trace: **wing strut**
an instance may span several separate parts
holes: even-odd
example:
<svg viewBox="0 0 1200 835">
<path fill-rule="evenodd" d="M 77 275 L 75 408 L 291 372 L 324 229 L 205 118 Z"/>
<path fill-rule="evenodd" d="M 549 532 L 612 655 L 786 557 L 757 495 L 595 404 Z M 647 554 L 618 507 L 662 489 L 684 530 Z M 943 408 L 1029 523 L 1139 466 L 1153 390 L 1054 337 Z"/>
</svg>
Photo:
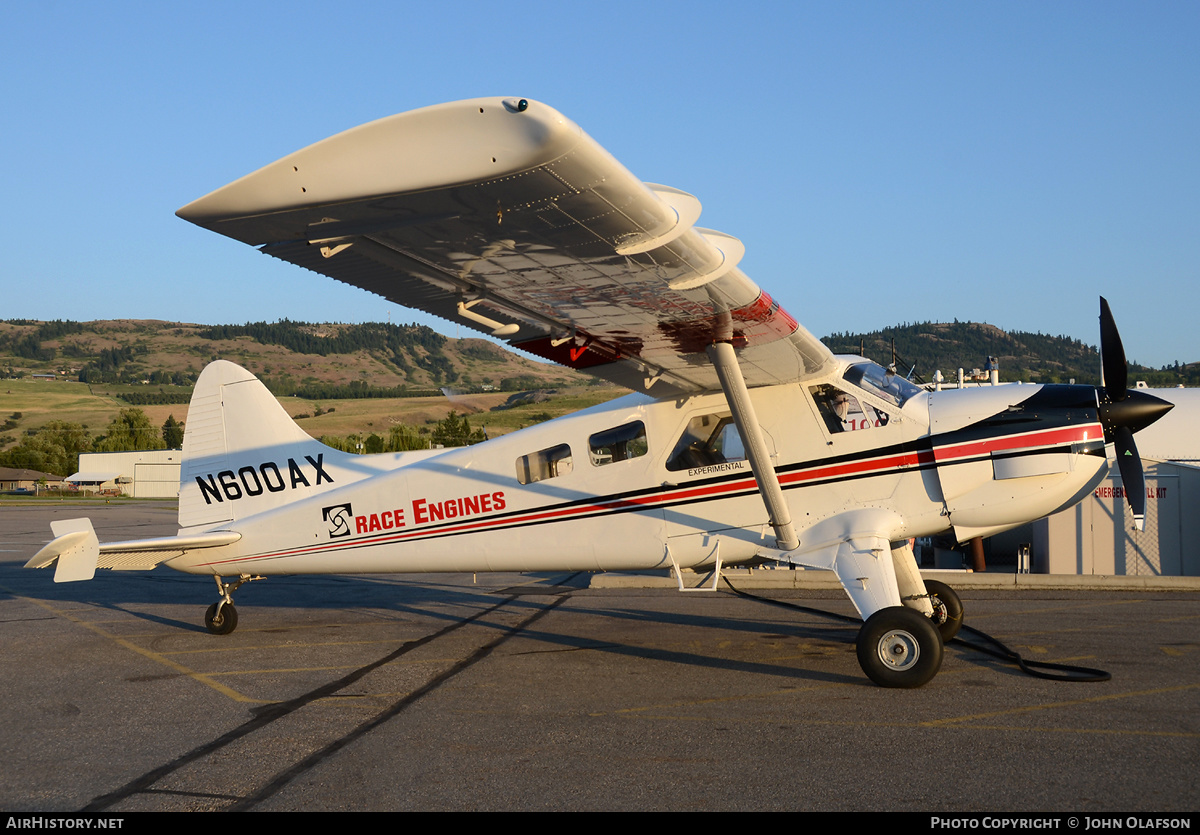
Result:
<svg viewBox="0 0 1200 835">
<path fill-rule="evenodd" d="M 714 342 L 707 346 L 707 354 L 714 365 L 723 391 L 746 449 L 753 473 L 775 532 L 778 550 L 787 551 L 795 549 L 799 544 L 777 476 L 769 454 L 762 429 L 757 420 L 733 346 L 728 342 Z"/>
</svg>

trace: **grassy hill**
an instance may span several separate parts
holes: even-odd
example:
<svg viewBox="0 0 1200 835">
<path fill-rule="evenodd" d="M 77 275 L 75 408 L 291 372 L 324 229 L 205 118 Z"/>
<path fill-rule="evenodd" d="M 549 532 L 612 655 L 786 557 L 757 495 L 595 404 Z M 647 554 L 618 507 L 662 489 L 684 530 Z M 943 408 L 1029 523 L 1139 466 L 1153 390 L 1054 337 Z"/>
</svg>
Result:
<svg viewBox="0 0 1200 835">
<path fill-rule="evenodd" d="M 274 392 L 285 409 L 312 436 L 385 435 L 396 423 L 426 431 L 453 411 L 469 414 L 472 427 L 484 427 L 494 436 L 625 394 L 618 386 L 599 385 L 569 369 L 529 360 L 483 339 L 450 339 L 422 326 L 287 323 L 216 326 L 137 320 L 88 322 L 0 322 L 0 438 L 0 451 L 14 447 L 24 433 L 35 432 L 52 420 L 82 424 L 93 434 L 101 434 L 121 409 L 137 406 L 159 427 L 170 415 L 185 423 L 192 385 L 203 366 L 214 359 L 227 359 L 250 369 Z M 552 394 L 509 405 L 515 392 L 548 389 Z M 439 390 L 445 385 L 454 389 L 453 402 Z"/>
<path fill-rule="evenodd" d="M 385 398 L 334 399 L 314 401 L 298 397 L 279 397 L 280 404 L 313 437 L 374 433 L 385 435 L 395 423 L 415 427 L 432 426 L 453 411 L 468 416 L 472 427 L 485 427 L 492 437 L 606 401 L 628 392 L 615 386 L 570 386 L 550 389 L 543 400 L 532 398 L 508 406 L 512 393 L 486 393 L 455 395 L 453 401 L 442 395 L 391 399 Z M 0 451 L 14 446 L 22 433 L 37 430 L 52 420 L 79 423 L 94 433 L 101 432 L 128 403 L 102 385 L 94 386 L 76 382 L 25 379 L 0 380 Z M 155 426 L 161 426 L 170 415 L 186 423 L 188 404 L 139 405 Z"/>
<path fill-rule="evenodd" d="M 621 395 L 625 390 L 601 384 L 568 369 L 527 359 L 483 339 L 449 339 L 423 326 L 322 324 L 287 322 L 216 326 L 157 321 L 41 322 L 17 320 L 0 323 L 0 453 L 17 445 L 24 434 L 36 432 L 52 420 L 81 424 L 95 437 L 123 410 L 132 406 L 142 409 L 157 428 L 171 416 L 186 423 L 192 384 L 205 364 L 218 358 L 234 361 L 258 375 L 302 427 L 316 438 L 384 436 L 399 423 L 426 434 L 452 411 L 469 414 L 472 428 L 485 427 L 491 437 Z M 823 340 L 837 353 L 861 353 L 885 364 L 891 361 L 893 339 L 900 369 L 928 381 L 939 368 L 947 380 L 954 380 L 958 368 L 982 368 L 988 356 L 997 356 L 1004 381 L 1098 383 L 1098 350 L 1068 337 L 1004 331 L 988 324 L 956 322 L 910 324 L 872 333 L 830 335 Z M 1200 385 L 1200 362 L 1163 369 L 1133 368 L 1132 377 L 1155 386 Z M 553 393 L 514 405 L 507 403 L 515 391 L 549 390 Z M 454 388 L 453 401 L 440 388 Z"/>
<path fill-rule="evenodd" d="M 213 326 L 145 320 L 117 320 L 82 323 L 14 320 L 0 323 L 0 370 L 9 376 L 52 373 L 64 378 L 96 383 L 190 385 L 203 367 L 215 359 L 231 360 L 249 368 L 273 390 L 281 392 L 307 384 L 347 385 L 355 383 L 378 387 L 434 390 L 447 385 L 471 389 L 489 384 L 502 389 L 505 380 L 528 375 L 539 385 L 576 385 L 588 382 L 570 370 L 526 359 L 484 339 L 449 339 L 422 325 L 322 324 L 287 322 Z"/>
</svg>

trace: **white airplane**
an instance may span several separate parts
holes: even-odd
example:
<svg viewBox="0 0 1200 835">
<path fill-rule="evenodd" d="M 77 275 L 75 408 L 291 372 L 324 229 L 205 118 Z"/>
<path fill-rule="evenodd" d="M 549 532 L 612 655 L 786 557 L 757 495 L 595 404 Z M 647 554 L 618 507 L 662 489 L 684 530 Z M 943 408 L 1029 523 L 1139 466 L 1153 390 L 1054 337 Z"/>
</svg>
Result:
<svg viewBox="0 0 1200 835">
<path fill-rule="evenodd" d="M 875 683 L 890 687 L 919 687 L 938 672 L 944 644 L 961 625 L 963 607 L 951 588 L 922 579 L 907 540 L 952 530 L 960 541 L 995 533 L 1070 506 L 1092 491 L 1108 470 L 1105 444 L 1114 443 L 1126 485 L 1138 485 L 1142 472 L 1132 434 L 1171 407 L 1148 394 L 1126 390 L 1125 356 L 1106 302 L 1100 306 L 1105 386 L 1003 386 L 929 393 L 862 357 L 833 355 L 736 267 L 744 247 L 733 237 L 695 226 L 701 205 L 687 193 L 638 180 L 571 121 L 546 105 L 523 99 L 488 98 L 439 105 L 368 123 L 294 153 L 182 208 L 179 216 L 293 263 L 507 340 L 508 344 L 637 391 L 606 404 L 466 448 L 361 456 L 328 449 L 299 429 L 255 376 L 228 361 L 209 364 L 195 387 L 186 425 L 177 537 L 100 544 L 88 518 L 53 523 L 54 538 L 27 566 L 57 565 L 55 581 L 91 579 L 97 567 L 146 570 L 159 564 L 216 578 L 220 597 L 204 618 L 210 632 L 228 634 L 238 623 L 231 593 L 245 582 L 283 574 L 715 568 L 766 560 L 834 571 L 865 622 L 855 642 L 861 667 Z M 1144 490 L 1131 487 L 1135 515 L 1144 514 Z"/>
</svg>

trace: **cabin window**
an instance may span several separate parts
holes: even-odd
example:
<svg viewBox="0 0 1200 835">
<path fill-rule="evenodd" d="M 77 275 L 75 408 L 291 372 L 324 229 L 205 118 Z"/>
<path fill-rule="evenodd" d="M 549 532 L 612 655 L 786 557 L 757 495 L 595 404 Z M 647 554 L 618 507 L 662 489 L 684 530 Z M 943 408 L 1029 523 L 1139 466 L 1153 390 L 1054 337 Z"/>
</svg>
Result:
<svg viewBox="0 0 1200 835">
<path fill-rule="evenodd" d="M 570 447 L 564 444 L 517 458 L 516 467 L 518 481 L 522 484 L 528 484 L 569 474 L 572 468 L 572 457 Z"/>
<path fill-rule="evenodd" d="M 648 450 L 648 446 L 644 424 L 639 420 L 589 436 L 590 459 L 593 465 L 601 466 L 646 455 Z"/>
<path fill-rule="evenodd" d="M 830 433 L 835 434 L 843 432 L 862 430 L 887 425 L 890 420 L 890 415 L 882 410 L 840 389 L 830 385 L 819 385 L 810 388 L 814 399 Z"/>
<path fill-rule="evenodd" d="M 669 471 L 678 471 L 735 461 L 745 460 L 744 446 L 730 414 L 708 414 L 692 418 L 675 446 L 666 466 Z"/>
</svg>

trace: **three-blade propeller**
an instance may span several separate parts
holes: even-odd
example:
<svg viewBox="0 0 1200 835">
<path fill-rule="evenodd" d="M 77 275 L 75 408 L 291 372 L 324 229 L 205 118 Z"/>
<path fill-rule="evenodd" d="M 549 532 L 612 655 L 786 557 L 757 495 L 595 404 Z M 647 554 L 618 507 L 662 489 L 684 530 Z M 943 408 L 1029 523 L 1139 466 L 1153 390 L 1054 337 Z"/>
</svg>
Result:
<svg viewBox="0 0 1200 835">
<path fill-rule="evenodd" d="M 1134 517 L 1135 528 L 1140 531 L 1144 529 L 1146 494 L 1142 464 L 1134 438 L 1134 433 L 1149 425 L 1173 408 L 1172 404 L 1141 391 L 1127 389 L 1128 374 L 1126 357 L 1121 339 L 1107 300 L 1100 297 L 1100 322 L 1102 374 L 1099 409 L 1099 415 L 1107 440 L 1113 442 L 1125 493 Z"/>
</svg>

